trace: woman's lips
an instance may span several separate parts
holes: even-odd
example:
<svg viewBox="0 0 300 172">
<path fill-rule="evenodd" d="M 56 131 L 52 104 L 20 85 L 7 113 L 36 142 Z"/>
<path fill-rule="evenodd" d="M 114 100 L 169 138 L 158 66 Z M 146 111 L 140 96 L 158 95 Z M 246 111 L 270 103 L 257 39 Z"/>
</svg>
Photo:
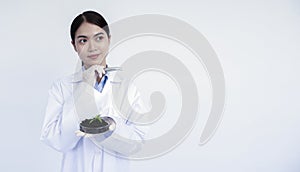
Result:
<svg viewBox="0 0 300 172">
<path fill-rule="evenodd" d="M 95 59 L 100 55 L 98 54 L 94 54 L 96 55 L 89 55 L 88 58 Z"/>
</svg>

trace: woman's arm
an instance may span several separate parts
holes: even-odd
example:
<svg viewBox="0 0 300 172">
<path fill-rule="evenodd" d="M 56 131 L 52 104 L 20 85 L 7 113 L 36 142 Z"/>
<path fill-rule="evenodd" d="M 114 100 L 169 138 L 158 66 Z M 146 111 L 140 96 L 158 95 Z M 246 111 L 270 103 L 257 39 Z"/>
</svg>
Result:
<svg viewBox="0 0 300 172">
<path fill-rule="evenodd" d="M 142 148 L 148 128 L 147 126 L 139 126 L 122 117 L 116 113 L 120 110 L 114 110 L 110 117 L 114 118 L 113 119 L 115 124 L 114 131 L 110 131 L 106 134 L 90 138 L 97 146 L 106 148 L 111 151 L 114 151 L 126 156 L 129 156 L 137 152 Z M 128 96 L 130 107 L 122 107 L 127 110 L 121 110 L 126 113 L 128 119 L 134 112 L 133 110 L 140 112 L 145 112 L 147 109 L 145 105 L 135 87 L 132 87 L 131 91 L 128 92 L 128 94 L 119 94 L 117 95 Z"/>
<path fill-rule="evenodd" d="M 73 133 L 78 129 L 78 120 L 75 113 L 74 107 L 70 105 L 70 106 L 65 103 L 62 92 L 61 82 L 58 81 L 54 83 L 49 91 L 48 105 L 47 105 L 45 117 L 41 135 L 40 139 L 46 144 L 55 149 L 61 152 L 67 151 L 75 147 L 80 138 Z"/>
</svg>

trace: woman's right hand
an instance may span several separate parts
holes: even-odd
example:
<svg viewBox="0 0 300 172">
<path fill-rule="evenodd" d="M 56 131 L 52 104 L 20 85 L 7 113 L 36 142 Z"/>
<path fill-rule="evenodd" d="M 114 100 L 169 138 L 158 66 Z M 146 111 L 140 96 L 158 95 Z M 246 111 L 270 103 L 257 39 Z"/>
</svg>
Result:
<svg viewBox="0 0 300 172">
<path fill-rule="evenodd" d="M 106 67 L 98 65 L 94 65 L 92 66 L 87 69 L 83 71 L 83 81 L 87 83 L 93 87 L 94 87 L 98 76 L 99 76 L 100 79 L 105 73 L 104 68 Z"/>
</svg>

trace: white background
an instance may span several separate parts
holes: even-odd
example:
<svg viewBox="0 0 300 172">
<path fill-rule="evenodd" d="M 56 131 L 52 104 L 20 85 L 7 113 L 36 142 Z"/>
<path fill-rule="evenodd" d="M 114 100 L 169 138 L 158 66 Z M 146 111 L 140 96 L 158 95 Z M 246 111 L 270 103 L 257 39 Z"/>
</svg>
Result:
<svg viewBox="0 0 300 172">
<path fill-rule="evenodd" d="M 178 18 L 188 23 L 200 31 L 209 41 L 218 55 L 224 71 L 226 83 L 226 107 L 222 121 L 213 138 L 204 146 L 198 145 L 200 135 L 206 119 L 204 114 L 199 114 L 198 122 L 187 139 L 173 151 L 161 157 L 150 160 L 133 162 L 132 171 L 150 172 L 155 171 L 207 171 L 212 172 L 227 171 L 264 172 L 268 171 L 277 172 L 300 172 L 300 124 L 299 88 L 300 58 L 299 46 L 300 42 L 300 4 L 297 0 L 267 1 L 252 0 L 244 1 L 197 1 L 153 0 L 149 1 L 133 0 L 113 0 L 81 1 L 75 0 L 63 1 L 53 0 L 45 2 L 34 0 L 22 1 L 12 0 L 7 2 L 2 1 L 0 7 L 0 29 L 1 41 L 0 46 L 1 54 L 0 73 L 1 79 L 0 100 L 1 128 L 0 171 L 53 172 L 59 170 L 61 158 L 61 154 L 42 144 L 39 140 L 48 94 L 48 90 L 52 82 L 58 78 L 74 72 L 77 57 L 70 43 L 69 29 L 71 22 L 76 15 L 87 9 L 94 9 L 103 14 L 110 24 L 126 17 L 142 14 L 162 14 Z"/>
</svg>

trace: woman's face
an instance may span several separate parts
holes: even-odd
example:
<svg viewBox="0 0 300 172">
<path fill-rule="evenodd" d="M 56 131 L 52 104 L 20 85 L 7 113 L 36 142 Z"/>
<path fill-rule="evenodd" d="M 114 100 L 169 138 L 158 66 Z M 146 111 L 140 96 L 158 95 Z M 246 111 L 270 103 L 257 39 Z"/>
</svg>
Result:
<svg viewBox="0 0 300 172">
<path fill-rule="evenodd" d="M 108 52 L 110 43 L 110 38 L 103 29 L 96 25 L 85 22 L 81 24 L 81 25 L 75 33 L 75 38 L 73 43 L 75 50 L 78 54 L 79 58 L 83 61 L 85 69 L 86 69 L 93 65 L 98 64 L 96 65 L 106 66 L 106 56 Z"/>
</svg>

